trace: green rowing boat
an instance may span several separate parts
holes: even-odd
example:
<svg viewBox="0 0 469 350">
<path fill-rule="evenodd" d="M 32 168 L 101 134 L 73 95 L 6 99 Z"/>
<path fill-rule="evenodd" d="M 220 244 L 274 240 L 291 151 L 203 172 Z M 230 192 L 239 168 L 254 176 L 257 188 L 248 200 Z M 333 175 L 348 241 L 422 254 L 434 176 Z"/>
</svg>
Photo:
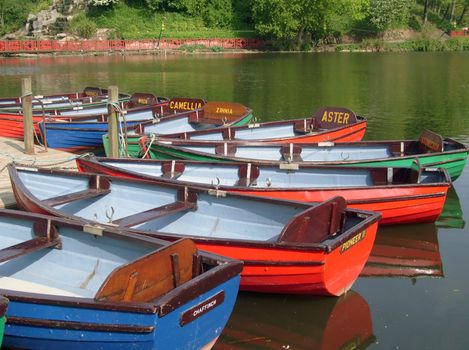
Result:
<svg viewBox="0 0 469 350">
<path fill-rule="evenodd" d="M 438 134 L 425 130 L 418 140 L 386 141 L 373 141 L 342 143 L 327 142 L 315 144 L 264 144 L 252 142 L 237 142 L 223 141 L 215 142 L 183 140 L 152 140 L 148 138 L 141 142 L 141 154 L 146 153 L 148 158 L 159 159 L 184 159 L 201 161 L 222 162 L 231 161 L 260 163 L 265 164 L 277 164 L 282 168 L 295 168 L 299 163 L 324 165 L 383 167 L 411 167 L 416 157 L 423 167 L 445 168 L 453 181 L 459 177 L 463 170 L 467 161 L 468 149 L 465 145 L 452 139 L 444 139 Z"/>
</svg>

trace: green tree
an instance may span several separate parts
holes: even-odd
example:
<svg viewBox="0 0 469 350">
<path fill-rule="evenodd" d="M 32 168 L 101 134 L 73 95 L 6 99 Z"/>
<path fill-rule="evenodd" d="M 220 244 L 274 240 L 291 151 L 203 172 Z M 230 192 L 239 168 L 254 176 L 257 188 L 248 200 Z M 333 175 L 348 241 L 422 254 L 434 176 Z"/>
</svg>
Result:
<svg viewBox="0 0 469 350">
<path fill-rule="evenodd" d="M 411 0 L 371 0 L 370 7 L 370 21 L 374 26 L 378 32 L 382 32 L 388 29 L 402 25 L 406 25 L 409 19 L 410 13 Z"/>
<path fill-rule="evenodd" d="M 297 49 L 311 41 L 316 42 L 325 37 L 332 34 L 337 30 L 341 31 L 343 23 L 348 22 L 352 19 L 358 20 L 367 17 L 370 4 L 368 0 L 253 0 L 253 20 L 256 30 L 263 36 L 279 39 L 289 46 Z"/>
</svg>

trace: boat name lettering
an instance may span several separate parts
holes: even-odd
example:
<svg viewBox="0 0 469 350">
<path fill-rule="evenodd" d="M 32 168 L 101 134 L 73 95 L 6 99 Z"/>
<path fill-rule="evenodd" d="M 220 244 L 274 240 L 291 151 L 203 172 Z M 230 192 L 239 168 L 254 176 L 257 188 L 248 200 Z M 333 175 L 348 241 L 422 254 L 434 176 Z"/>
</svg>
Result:
<svg viewBox="0 0 469 350">
<path fill-rule="evenodd" d="M 365 238 L 366 234 L 366 230 L 359 233 L 341 245 L 340 253 L 343 253 L 358 243 Z"/>
<path fill-rule="evenodd" d="M 326 122 L 331 122 L 339 124 L 348 124 L 348 120 L 350 116 L 350 114 L 346 112 L 330 111 L 325 110 L 323 115 L 321 121 Z"/>
<path fill-rule="evenodd" d="M 207 311 L 216 305 L 217 301 L 215 300 L 213 300 L 213 301 L 209 303 L 204 305 L 198 309 L 194 311 L 193 311 L 192 315 L 195 317 L 197 317 L 199 314 Z"/>
<path fill-rule="evenodd" d="M 180 325 L 183 326 L 191 322 L 212 310 L 222 304 L 224 301 L 225 295 L 223 290 L 215 295 L 199 304 L 185 311 L 181 316 L 180 321 Z"/>
<path fill-rule="evenodd" d="M 180 101 L 170 101 L 169 106 L 170 109 L 179 110 L 193 110 L 202 108 L 202 103 L 198 102 Z"/>
<path fill-rule="evenodd" d="M 233 109 L 229 108 L 226 108 L 218 107 L 217 106 L 215 114 L 216 113 L 223 114 L 233 114 Z"/>
<path fill-rule="evenodd" d="M 436 152 L 441 152 L 443 147 L 442 144 L 443 144 L 440 136 L 432 133 L 430 132 L 424 132 L 420 137 L 419 142 L 430 150 Z"/>
</svg>

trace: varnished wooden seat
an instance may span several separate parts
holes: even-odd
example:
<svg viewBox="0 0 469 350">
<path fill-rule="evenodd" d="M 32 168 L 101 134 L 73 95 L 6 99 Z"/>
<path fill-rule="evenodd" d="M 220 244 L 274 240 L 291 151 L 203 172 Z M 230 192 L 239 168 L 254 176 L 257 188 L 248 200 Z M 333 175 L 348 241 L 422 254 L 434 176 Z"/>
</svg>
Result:
<svg viewBox="0 0 469 350">
<path fill-rule="evenodd" d="M 176 201 L 176 202 L 158 207 L 154 208 L 119 219 L 113 221 L 113 224 L 126 227 L 130 227 L 153 220 L 163 216 L 174 214 L 183 211 L 196 208 L 196 204 L 195 203 L 180 201 Z"/>
<path fill-rule="evenodd" d="M 68 203 L 74 201 L 85 199 L 88 199 L 104 195 L 110 193 L 110 189 L 86 189 L 88 190 L 79 191 L 61 196 L 54 197 L 43 201 L 46 205 L 55 206 Z"/>
<path fill-rule="evenodd" d="M 90 178 L 89 185 L 88 189 L 54 197 L 44 200 L 44 204 L 51 206 L 55 206 L 68 203 L 79 200 L 94 198 L 100 196 L 110 193 L 110 181 L 105 177 L 99 175 L 95 175 Z"/>
</svg>

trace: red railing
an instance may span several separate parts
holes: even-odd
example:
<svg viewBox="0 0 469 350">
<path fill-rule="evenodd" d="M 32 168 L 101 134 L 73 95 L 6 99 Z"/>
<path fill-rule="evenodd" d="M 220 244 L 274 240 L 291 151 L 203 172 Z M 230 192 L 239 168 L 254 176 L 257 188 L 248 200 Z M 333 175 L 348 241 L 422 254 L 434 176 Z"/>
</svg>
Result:
<svg viewBox="0 0 469 350">
<path fill-rule="evenodd" d="M 465 36 L 469 36 L 469 28 L 464 28 L 466 29 L 458 30 L 454 30 L 450 32 L 450 36 L 453 37 Z"/>
<path fill-rule="evenodd" d="M 209 48 L 217 46 L 229 49 L 255 49 L 262 46 L 262 41 L 258 39 L 248 39 L 240 38 L 228 39 L 218 38 L 216 39 L 163 39 L 159 41 L 154 39 L 140 40 L 83 40 L 77 41 L 41 40 L 30 40 L 0 41 L 0 53 L 36 53 L 59 52 L 94 52 L 117 51 L 140 51 L 164 49 L 176 49 L 183 45 L 194 45 L 199 44 Z"/>
</svg>

